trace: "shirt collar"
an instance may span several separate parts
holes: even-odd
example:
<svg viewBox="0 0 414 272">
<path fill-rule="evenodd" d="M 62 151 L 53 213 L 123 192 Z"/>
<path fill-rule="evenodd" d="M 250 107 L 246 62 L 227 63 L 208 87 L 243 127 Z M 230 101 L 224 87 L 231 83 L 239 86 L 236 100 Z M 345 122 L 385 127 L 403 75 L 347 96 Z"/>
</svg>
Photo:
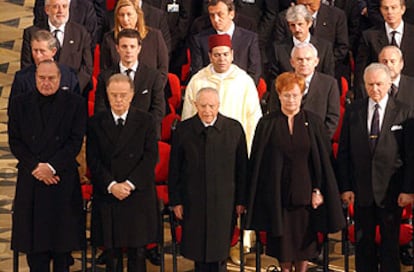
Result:
<svg viewBox="0 0 414 272">
<path fill-rule="evenodd" d="M 212 74 L 216 75 L 222 79 L 227 78 L 229 74 L 233 71 L 234 67 L 233 65 L 230 65 L 230 67 L 227 72 L 221 73 L 217 73 L 215 70 L 213 65 L 210 66 Z"/>
<path fill-rule="evenodd" d="M 124 120 L 124 124 L 127 118 L 128 112 L 128 110 L 124 113 L 122 115 L 118 115 L 116 114 L 111 110 L 112 115 L 116 125 L 117 123 L 119 118 L 122 118 Z"/>
<path fill-rule="evenodd" d="M 234 35 L 235 26 L 234 22 L 231 22 L 231 25 L 229 29 L 227 29 L 229 30 L 224 32 L 220 31 L 217 31 L 217 34 L 223 35 L 221 34 L 228 34 L 232 39 L 233 33 Z"/>
<path fill-rule="evenodd" d="M 56 27 L 53 25 L 52 24 L 48 18 L 48 23 L 50 31 L 51 32 L 53 33 L 55 30 L 58 30 L 62 32 L 63 34 L 64 32 L 66 23 L 62 24 L 60 27 Z"/>
<path fill-rule="evenodd" d="M 127 71 L 125 70 L 131 69 L 135 72 L 137 71 L 138 65 L 138 61 L 136 61 L 134 65 L 129 68 L 123 65 L 121 60 L 119 63 L 120 71 L 121 73 L 125 73 Z"/>
<path fill-rule="evenodd" d="M 300 44 L 306 44 L 310 43 L 311 36 L 309 32 L 309 34 L 308 37 L 302 42 L 298 40 L 298 39 L 293 36 L 292 35 L 294 46 L 296 46 Z"/>
<path fill-rule="evenodd" d="M 387 35 L 388 36 L 390 36 L 392 31 L 397 31 L 397 33 L 402 35 L 404 30 L 404 21 L 402 20 L 400 24 L 396 29 L 392 29 L 388 24 L 388 23 L 385 22 L 385 27 Z"/>
<path fill-rule="evenodd" d="M 391 83 L 393 84 L 397 87 L 399 87 L 400 80 L 401 78 L 401 74 L 397 76 L 397 78 Z"/>
<path fill-rule="evenodd" d="M 384 110 L 386 107 L 389 97 L 389 96 L 387 93 L 383 98 L 383 99 L 378 102 L 378 103 L 373 100 L 370 97 L 369 100 L 369 109 L 373 109 L 375 105 L 375 104 L 379 104 L 379 106 L 380 110 Z"/>
<path fill-rule="evenodd" d="M 210 124 L 208 124 L 203 121 L 200 121 L 203 123 L 204 127 L 214 126 L 215 122 L 216 124 L 217 117 L 217 115 Z"/>
</svg>

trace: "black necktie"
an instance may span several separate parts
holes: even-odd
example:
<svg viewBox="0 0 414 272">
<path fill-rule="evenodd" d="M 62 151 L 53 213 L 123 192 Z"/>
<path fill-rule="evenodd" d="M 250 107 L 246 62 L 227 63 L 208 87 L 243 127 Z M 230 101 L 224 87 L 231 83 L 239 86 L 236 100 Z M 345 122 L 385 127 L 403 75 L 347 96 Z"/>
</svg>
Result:
<svg viewBox="0 0 414 272">
<path fill-rule="evenodd" d="M 117 126 L 120 130 L 121 129 L 124 127 L 124 119 L 122 118 L 118 118 L 117 121 Z"/>
<path fill-rule="evenodd" d="M 390 45 L 392 45 L 398 47 L 399 47 L 396 41 L 395 36 L 398 32 L 394 30 L 394 31 L 391 32 L 392 38 L 391 36 L 391 41 Z"/>
<path fill-rule="evenodd" d="M 371 132 L 369 137 L 370 139 L 370 147 L 372 152 L 374 152 L 376 146 L 380 131 L 379 117 L 379 113 L 378 108 L 379 110 L 379 105 L 377 104 L 375 104 L 375 108 L 373 114 L 371 124 Z"/>
<path fill-rule="evenodd" d="M 53 34 L 56 40 L 56 46 L 57 50 L 54 58 L 56 60 L 54 61 L 59 61 L 61 46 L 60 42 L 58 38 L 58 34 L 60 31 L 59 29 L 55 29 L 53 32 Z"/>
<path fill-rule="evenodd" d="M 131 79 L 131 73 L 135 70 L 128 68 L 125 72 L 127 76 Z"/>
<path fill-rule="evenodd" d="M 312 23 L 311 27 L 309 31 L 311 35 L 314 35 L 314 33 L 316 26 L 316 19 L 317 21 L 316 17 L 312 17 Z"/>
<path fill-rule="evenodd" d="M 398 91 L 398 87 L 394 84 L 392 84 L 391 87 L 390 91 L 390 95 L 393 97 L 396 97 L 396 95 Z"/>
</svg>

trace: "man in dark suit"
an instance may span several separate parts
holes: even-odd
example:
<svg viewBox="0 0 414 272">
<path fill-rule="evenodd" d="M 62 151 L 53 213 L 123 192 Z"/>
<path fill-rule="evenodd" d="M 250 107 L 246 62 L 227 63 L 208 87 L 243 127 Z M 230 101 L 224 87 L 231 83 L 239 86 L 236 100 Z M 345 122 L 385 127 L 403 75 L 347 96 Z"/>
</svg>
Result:
<svg viewBox="0 0 414 272">
<path fill-rule="evenodd" d="M 267 80 L 269 87 L 272 81 L 281 73 L 294 70 L 290 62 L 290 54 L 294 45 L 302 43 L 312 43 L 317 48 L 318 52 L 319 63 L 316 68 L 316 71 L 332 76 L 335 76 L 335 62 L 331 43 L 323 39 L 321 39 L 310 34 L 310 29 L 312 25 L 312 16 L 308 11 L 304 5 L 296 5 L 289 8 L 286 13 L 286 20 L 293 37 L 289 37 L 280 42 L 274 42 L 268 57 L 269 63 L 268 65 L 270 69 L 267 69 L 268 75 Z"/>
<path fill-rule="evenodd" d="M 226 271 L 226 262 L 229 252 L 231 237 L 236 215 L 240 216 L 244 212 L 246 203 L 247 147 L 242 125 L 238 121 L 226 117 L 218 113 L 219 105 L 219 95 L 217 90 L 212 88 L 202 88 L 197 92 L 195 103 L 197 114 L 179 124 L 173 138 L 170 163 L 169 181 L 169 199 L 177 219 L 182 220 L 183 230 L 183 237 L 180 251 L 185 257 L 195 261 L 195 272 L 219 272 Z"/>
<path fill-rule="evenodd" d="M 102 23 L 98 24 L 97 10 L 95 10 L 94 3 L 92 3 L 92 0 L 70 0 L 69 7 L 69 12 L 71 15 L 69 21 L 77 23 L 85 27 L 89 34 L 91 38 L 92 42 L 91 46 L 93 49 L 101 38 L 102 32 Z M 33 7 L 34 18 L 33 25 L 43 25 L 47 24 L 48 17 L 45 11 L 45 0 L 36 0 Z"/>
<path fill-rule="evenodd" d="M 141 48 L 142 41 L 137 30 L 125 29 L 118 33 L 116 49 L 121 59 L 119 63 L 105 70 L 99 75 L 95 99 L 95 113 L 102 111 L 106 111 L 110 108 L 109 99 L 107 95 L 106 88 L 109 79 L 113 74 L 120 73 L 127 75 L 133 80 L 134 86 L 134 96 L 131 105 L 136 108 L 149 113 L 153 116 L 153 120 L 159 137 L 160 133 L 160 127 L 161 121 L 165 114 L 165 101 L 162 82 L 160 73 L 156 70 L 148 67 L 142 63 L 138 63 L 138 58 Z"/>
<path fill-rule="evenodd" d="M 9 101 L 15 96 L 19 95 L 26 92 L 36 91 L 35 76 L 37 66 L 41 62 L 47 60 L 52 60 L 57 51 L 57 41 L 53 35 L 49 31 L 43 30 L 37 30 L 32 37 L 31 43 L 32 55 L 34 62 L 34 64 L 16 72 L 12 85 L 10 94 Z M 60 89 L 77 93 L 81 93 L 77 76 L 74 70 L 62 64 L 58 64 L 61 75 L 60 84 Z"/>
<path fill-rule="evenodd" d="M 13 212 L 12 240 L 11 245 L 13 250 L 26 253 L 29 267 L 31 271 L 50 271 L 50 263 L 53 259 L 53 271 L 58 272 L 68 271 L 68 255 L 73 250 L 80 250 L 85 242 L 85 226 L 79 177 L 77 166 L 76 157 L 80 150 L 86 126 L 86 108 L 82 97 L 73 93 L 59 89 L 60 79 L 60 72 L 57 64 L 49 59 L 38 64 L 36 72 L 36 92 L 27 92 L 12 99 L 10 104 L 8 126 L 9 143 L 11 151 L 18 161 L 18 174 Z"/>
<path fill-rule="evenodd" d="M 344 11 L 336 7 L 323 4 L 321 4 L 321 0 L 297 0 L 297 4 L 301 4 L 305 6 L 312 15 L 313 23 L 310 31 L 313 36 L 326 40 L 332 43 L 335 62 L 335 78 L 340 82 L 341 77 L 345 77 L 349 82 L 350 78 L 349 55 L 349 39 L 348 34 L 347 19 Z M 283 13 L 279 14 L 279 20 L 275 25 L 275 36 L 274 41 L 279 42 L 286 37 L 290 37 L 291 34 Z"/>
<path fill-rule="evenodd" d="M 396 45 L 401 49 L 404 59 L 404 68 L 402 73 L 409 76 L 414 76 L 414 52 L 412 49 L 412 45 L 414 42 L 414 26 L 404 22 L 402 17 L 406 9 L 404 1 L 396 0 L 382 0 L 381 3 L 380 10 L 385 22 L 384 24 L 374 27 L 363 32 L 356 60 L 355 82 L 354 85 L 357 89 L 356 97 L 361 98 L 365 96 L 363 89 L 363 79 L 362 79 L 364 68 L 369 64 L 378 60 L 379 53 L 384 46 L 389 45 Z M 392 33 L 395 33 L 394 40 Z"/>
<path fill-rule="evenodd" d="M 401 51 L 398 47 L 394 46 L 385 46 L 381 51 L 378 58 L 380 63 L 385 64 L 390 70 L 392 82 L 390 93 L 396 100 L 406 104 L 414 108 L 414 94 L 413 90 L 414 82 L 414 77 L 412 77 L 401 74 L 404 64 L 403 56 Z"/>
<path fill-rule="evenodd" d="M 318 50 L 310 43 L 297 45 L 292 49 L 291 56 L 291 64 L 295 72 L 296 73 L 306 78 L 306 88 L 302 100 L 302 108 L 312 112 L 319 116 L 324 123 L 329 137 L 332 137 L 336 130 L 339 120 L 340 105 L 338 85 L 334 77 L 320 73 L 315 70 L 319 60 L 318 57 Z M 270 112 L 281 107 L 277 95 L 273 85 L 269 95 L 268 110 Z"/>
<path fill-rule="evenodd" d="M 157 200 L 155 185 L 154 170 L 158 154 L 157 149 L 157 140 L 155 127 L 152 115 L 129 106 L 134 96 L 134 84 L 128 76 L 121 74 L 115 74 L 109 78 L 107 86 L 107 95 L 111 108 L 96 114 L 90 119 L 87 135 L 87 160 L 94 182 L 94 204 L 92 214 L 92 238 L 94 245 L 104 246 L 109 252 L 107 259 L 107 270 L 113 271 L 122 264 L 122 248 L 127 248 L 128 262 L 127 272 L 146 271 L 145 254 L 145 245 L 156 241 L 159 232 Z"/>
<path fill-rule="evenodd" d="M 55 56 L 55 60 L 70 67 L 76 71 L 78 76 L 80 87 L 82 92 L 86 90 L 89 85 L 91 78 L 93 66 L 91 51 L 91 40 L 88 33 L 83 26 L 73 22 L 68 22 L 69 16 L 68 0 L 46 0 L 45 11 L 48 16 L 48 20 L 45 24 L 41 24 L 29 27 L 24 30 L 22 47 L 21 52 L 21 67 L 22 69 L 34 63 L 31 52 L 30 43 L 32 35 L 39 29 L 44 29 L 52 32 L 59 42 L 58 47 L 59 45 L 58 51 Z"/>
<path fill-rule="evenodd" d="M 234 53 L 234 63 L 249 74 L 254 80 L 257 86 L 261 73 L 261 61 L 260 52 L 257 34 L 254 33 L 235 25 L 233 21 L 235 14 L 235 7 L 232 0 L 211 0 L 208 5 L 208 7 L 212 28 L 205 30 L 200 33 L 193 36 L 191 40 L 190 48 L 191 52 L 191 73 L 194 74 L 210 63 L 209 54 L 208 36 L 215 34 L 227 34 L 231 37 Z"/>
<path fill-rule="evenodd" d="M 337 161 L 337 174 L 342 200 L 348 204 L 354 202 L 356 243 L 355 260 L 357 271 L 400 271 L 399 250 L 399 234 L 402 208 L 414 200 L 414 187 L 411 179 L 403 179 L 404 167 L 413 167 L 405 165 L 404 154 L 404 134 L 407 120 L 412 117 L 412 111 L 410 107 L 395 100 L 387 94 L 392 84 L 389 68 L 382 64 L 374 63 L 366 68 L 364 74 L 365 87 L 369 97 L 352 103 L 346 110 L 341 133 Z M 381 242 L 378 251 L 375 242 L 376 224 L 380 227 Z"/>
</svg>

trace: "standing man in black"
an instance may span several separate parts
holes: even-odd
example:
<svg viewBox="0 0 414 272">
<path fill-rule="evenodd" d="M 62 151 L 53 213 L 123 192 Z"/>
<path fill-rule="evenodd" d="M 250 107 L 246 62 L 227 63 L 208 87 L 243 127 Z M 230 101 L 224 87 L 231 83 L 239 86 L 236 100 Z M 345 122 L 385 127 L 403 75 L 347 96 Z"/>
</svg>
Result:
<svg viewBox="0 0 414 272">
<path fill-rule="evenodd" d="M 218 113 L 219 105 L 219 95 L 217 90 L 212 88 L 203 88 L 197 92 L 195 103 L 197 114 L 179 124 L 173 138 L 170 163 L 169 182 L 169 199 L 177 219 L 182 220 L 183 234 L 181 249 L 183 256 L 195 261 L 195 272 L 219 272 L 226 271 L 226 260 L 229 254 L 231 235 L 234 227 L 236 215 L 240 215 L 244 212 L 245 204 L 247 169 L 247 147 L 244 133 L 241 124 L 233 119 L 228 118 Z"/>
<path fill-rule="evenodd" d="M 399 248 L 399 234 L 402 208 L 414 200 L 414 185 L 411 181 L 412 177 L 404 178 L 404 167 L 412 167 L 405 164 L 404 134 L 406 133 L 406 122 L 413 116 L 410 107 L 395 100 L 387 94 L 391 86 L 391 78 L 389 68 L 382 64 L 374 63 L 365 68 L 364 81 L 368 97 L 354 102 L 346 109 L 340 138 L 337 162 L 337 175 L 343 203 L 354 203 L 355 217 L 356 249 L 355 253 L 356 270 L 366 272 L 389 271 L 400 271 Z M 381 242 L 378 249 L 375 243 L 376 224 L 380 227 Z"/>
<path fill-rule="evenodd" d="M 132 29 L 123 29 L 118 35 L 116 48 L 120 58 L 120 62 L 107 69 L 100 73 L 97 86 L 94 112 L 107 111 L 110 107 L 109 100 L 106 89 L 109 78 L 114 74 L 121 73 L 129 76 L 134 84 L 134 95 L 131 104 L 138 109 L 151 113 L 158 132 L 157 135 L 160 135 L 160 128 L 162 119 L 165 114 L 165 102 L 163 82 L 159 71 L 151 68 L 142 63 L 138 63 L 138 57 L 141 50 L 142 41 L 138 32 Z"/>
<path fill-rule="evenodd" d="M 146 272 L 145 253 L 145 245 L 156 241 L 159 230 L 157 202 L 154 171 L 158 154 L 155 125 L 151 114 L 136 109 L 130 105 L 134 95 L 134 84 L 128 76 L 120 74 L 115 74 L 110 77 L 107 84 L 107 94 L 109 101 L 110 109 L 97 113 L 90 119 L 87 136 L 87 160 L 94 182 L 94 204 L 92 218 L 92 240 L 95 245 L 102 245 L 110 252 L 106 258 L 107 270 L 112 271 L 122 263 L 122 248 L 127 248 L 128 260 L 128 272 Z"/>
<path fill-rule="evenodd" d="M 60 272 L 68 271 L 68 254 L 73 250 L 80 250 L 85 242 L 85 226 L 79 177 L 77 166 L 76 157 L 80 150 L 86 126 L 86 108 L 82 97 L 72 92 L 65 91 L 59 88 L 60 80 L 60 72 L 57 64 L 50 60 L 39 63 L 36 72 L 36 92 L 27 92 L 12 99 L 9 105 L 9 116 L 8 127 L 9 143 L 11 151 L 18 161 L 18 174 L 13 213 L 12 239 L 11 246 L 13 250 L 26 253 L 30 271 L 43 272 L 50 272 L 50 263 L 53 259 L 53 272 Z"/>
</svg>

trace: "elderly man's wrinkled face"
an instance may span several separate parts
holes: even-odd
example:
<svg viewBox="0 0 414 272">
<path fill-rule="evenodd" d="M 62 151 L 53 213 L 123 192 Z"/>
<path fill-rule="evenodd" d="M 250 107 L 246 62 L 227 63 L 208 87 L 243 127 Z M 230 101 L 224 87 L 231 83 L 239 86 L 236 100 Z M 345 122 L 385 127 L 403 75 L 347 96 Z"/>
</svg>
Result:
<svg viewBox="0 0 414 272">
<path fill-rule="evenodd" d="M 37 66 L 36 75 L 36 85 L 37 89 L 41 94 L 45 96 L 49 96 L 54 94 L 58 91 L 60 83 L 60 73 L 58 68 L 56 64 L 52 62 L 50 63 L 46 63 L 42 62 Z"/>
<path fill-rule="evenodd" d="M 391 85 L 391 81 L 389 77 L 384 70 L 372 70 L 368 72 L 367 72 L 364 77 L 365 86 L 368 96 L 373 100 L 378 103 L 379 102 L 385 97 L 390 89 Z"/>
<path fill-rule="evenodd" d="M 319 62 L 319 60 L 312 49 L 308 47 L 303 47 L 305 48 L 297 48 L 294 53 L 291 59 L 291 64 L 294 69 L 296 73 L 304 77 L 307 77 L 311 75 L 315 70 L 315 69 Z"/>
<path fill-rule="evenodd" d="M 107 90 L 107 94 L 110 106 L 112 110 L 115 114 L 120 115 L 124 114 L 129 108 L 134 95 L 134 92 L 130 85 L 128 81 L 113 81 L 108 85 Z"/>
<path fill-rule="evenodd" d="M 198 116 L 204 123 L 209 124 L 216 118 L 218 114 L 219 104 L 219 99 L 217 93 L 210 91 L 205 91 L 201 93 L 200 93 L 197 99 L 194 103 L 196 107 Z"/>
<path fill-rule="evenodd" d="M 222 2 L 218 2 L 217 5 L 213 6 L 209 6 L 208 9 L 210 20 L 212 25 L 215 30 L 225 32 L 229 29 L 231 25 L 235 15 L 235 11 L 229 11 L 227 5 Z"/>
<path fill-rule="evenodd" d="M 49 0 L 48 2 L 46 1 L 45 7 L 45 11 L 48 16 L 48 17 L 51 22 L 55 27 L 59 27 L 63 24 L 67 22 L 69 18 L 69 1 L 67 0 Z"/>
<path fill-rule="evenodd" d="M 226 46 L 217 46 L 213 48 L 212 49 L 210 53 L 209 51 L 209 57 L 214 69 L 217 73 L 223 73 L 228 71 L 232 63 L 233 59 L 233 51 L 230 47 Z"/>
<path fill-rule="evenodd" d="M 403 68 L 404 64 L 402 57 L 396 51 L 396 50 L 388 48 L 389 49 L 385 49 L 380 53 L 379 58 L 379 62 L 382 63 L 387 66 L 390 70 L 392 80 L 394 80 L 400 75 Z"/>
</svg>

